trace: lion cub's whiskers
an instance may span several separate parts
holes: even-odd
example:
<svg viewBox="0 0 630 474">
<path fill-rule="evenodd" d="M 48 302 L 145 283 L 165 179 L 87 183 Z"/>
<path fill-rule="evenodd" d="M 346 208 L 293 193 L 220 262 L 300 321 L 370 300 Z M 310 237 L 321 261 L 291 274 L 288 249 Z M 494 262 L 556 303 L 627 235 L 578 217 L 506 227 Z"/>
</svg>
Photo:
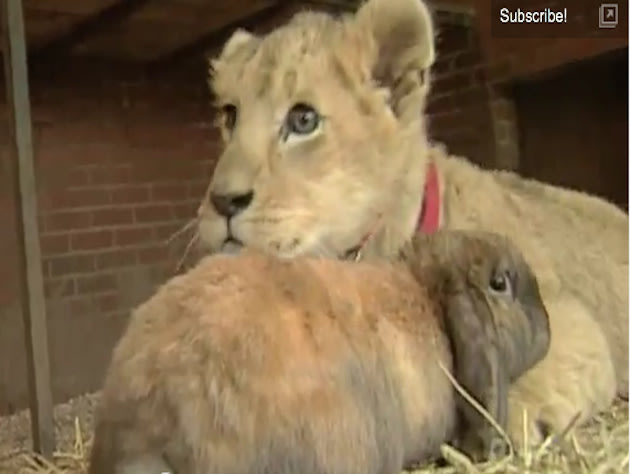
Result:
<svg viewBox="0 0 630 474">
<path fill-rule="evenodd" d="M 180 271 L 180 270 L 183 266 L 185 260 L 194 244 L 198 241 L 200 236 L 198 232 L 197 233 L 196 231 L 190 239 L 184 250 L 183 254 L 178 262 L 178 263 L 175 269 L 176 272 Z"/>
<path fill-rule="evenodd" d="M 185 233 L 198 223 L 198 218 L 195 217 L 187 222 L 167 238 L 164 244 L 168 246 L 177 238 Z"/>
<path fill-rule="evenodd" d="M 193 234 L 190 238 L 184 249 L 183 255 L 179 259 L 174 272 L 179 272 L 183 266 L 184 262 L 192 247 L 199 239 L 199 233 L 196 229 L 199 219 L 196 217 L 189 220 L 166 239 L 164 245 L 168 247 L 170 245 L 177 239 L 185 234 L 192 229 L 195 229 Z"/>
</svg>

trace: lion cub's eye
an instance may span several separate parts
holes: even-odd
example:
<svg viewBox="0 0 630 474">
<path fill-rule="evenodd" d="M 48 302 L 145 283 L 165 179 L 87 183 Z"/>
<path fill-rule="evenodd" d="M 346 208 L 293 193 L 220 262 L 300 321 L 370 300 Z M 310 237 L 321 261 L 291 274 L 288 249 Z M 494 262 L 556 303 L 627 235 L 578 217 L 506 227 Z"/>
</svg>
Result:
<svg viewBox="0 0 630 474">
<path fill-rule="evenodd" d="M 291 108 L 288 113 L 285 122 L 285 130 L 287 134 L 306 135 L 313 133 L 319 126 L 321 119 L 320 114 L 312 107 L 306 104 L 298 103 Z"/>
<path fill-rule="evenodd" d="M 236 123 L 237 117 L 237 107 L 232 104 L 224 104 L 221 109 L 221 113 L 223 117 L 223 121 L 224 125 L 227 129 L 231 131 L 234 127 Z"/>
</svg>

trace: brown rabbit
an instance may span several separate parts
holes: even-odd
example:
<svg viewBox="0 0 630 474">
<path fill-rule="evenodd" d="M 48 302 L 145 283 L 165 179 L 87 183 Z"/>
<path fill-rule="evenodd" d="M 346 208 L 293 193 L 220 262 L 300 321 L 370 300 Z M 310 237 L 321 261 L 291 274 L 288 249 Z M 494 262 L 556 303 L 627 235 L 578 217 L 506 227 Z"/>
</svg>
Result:
<svg viewBox="0 0 630 474">
<path fill-rule="evenodd" d="M 192 270 L 167 282 L 154 296 L 135 310 L 125 333 L 115 349 L 102 394 L 90 463 L 90 474 L 272 474 L 397 474 L 405 466 L 436 457 L 441 443 L 453 441 L 475 456 L 485 456 L 493 436 L 482 418 L 459 401 L 444 369 L 451 371 L 463 386 L 501 423 L 505 424 L 508 384 L 545 355 L 549 345 L 548 316 L 540 298 L 536 280 L 521 256 L 507 240 L 493 234 L 449 231 L 421 237 L 405 250 L 413 263 L 349 262 L 310 258 L 282 259 L 257 253 L 206 257 Z"/>
</svg>

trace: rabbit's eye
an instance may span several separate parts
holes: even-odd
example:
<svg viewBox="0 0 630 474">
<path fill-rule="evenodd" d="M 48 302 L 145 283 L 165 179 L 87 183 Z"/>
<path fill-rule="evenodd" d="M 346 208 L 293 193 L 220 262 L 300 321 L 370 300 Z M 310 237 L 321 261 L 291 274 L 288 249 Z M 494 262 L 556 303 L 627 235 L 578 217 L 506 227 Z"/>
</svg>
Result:
<svg viewBox="0 0 630 474">
<path fill-rule="evenodd" d="M 490 288 L 493 292 L 507 295 L 511 294 L 511 283 L 509 275 L 507 271 L 496 271 L 492 273 L 489 284 Z"/>
</svg>

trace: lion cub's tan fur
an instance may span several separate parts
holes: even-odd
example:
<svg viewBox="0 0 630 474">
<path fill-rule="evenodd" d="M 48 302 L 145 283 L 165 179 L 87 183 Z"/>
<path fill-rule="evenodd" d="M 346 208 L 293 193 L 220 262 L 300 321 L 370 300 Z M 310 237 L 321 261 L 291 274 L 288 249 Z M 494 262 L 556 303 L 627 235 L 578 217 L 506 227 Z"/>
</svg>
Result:
<svg viewBox="0 0 630 474">
<path fill-rule="evenodd" d="M 222 128 L 226 145 L 207 192 L 222 195 L 253 193 L 250 204 L 230 220 L 230 236 L 244 244 L 287 257 L 306 254 L 340 257 L 372 230 L 376 229 L 363 254 L 391 257 L 413 236 L 421 204 L 426 165 L 431 161 L 437 165 L 443 200 L 441 227 L 494 230 L 510 237 L 520 246 L 541 281 L 542 292 L 551 314 L 552 346 L 546 359 L 512 386 L 512 405 L 529 410 L 530 440 L 539 440 L 543 427 L 561 431 L 579 412 L 582 421 L 610 405 L 616 393 L 628 393 L 628 214 L 596 197 L 523 179 L 511 173 L 486 171 L 429 143 L 423 111 L 429 87 L 428 71 L 434 60 L 434 28 L 427 7 L 419 0 L 367 0 L 356 14 L 337 19 L 322 13 L 304 12 L 264 37 L 239 31 L 228 41 L 221 55 L 213 61 L 211 83 L 220 105 L 233 104 L 239 112 L 233 129 Z M 200 240 L 212 251 L 220 251 L 229 233 L 226 219 L 218 215 L 207 198 L 200 207 Z M 288 110 L 298 102 L 312 105 L 323 118 L 311 134 L 285 136 L 280 133 Z M 512 419 L 510 432 L 518 443 L 523 432 L 520 416 Z"/>
</svg>

